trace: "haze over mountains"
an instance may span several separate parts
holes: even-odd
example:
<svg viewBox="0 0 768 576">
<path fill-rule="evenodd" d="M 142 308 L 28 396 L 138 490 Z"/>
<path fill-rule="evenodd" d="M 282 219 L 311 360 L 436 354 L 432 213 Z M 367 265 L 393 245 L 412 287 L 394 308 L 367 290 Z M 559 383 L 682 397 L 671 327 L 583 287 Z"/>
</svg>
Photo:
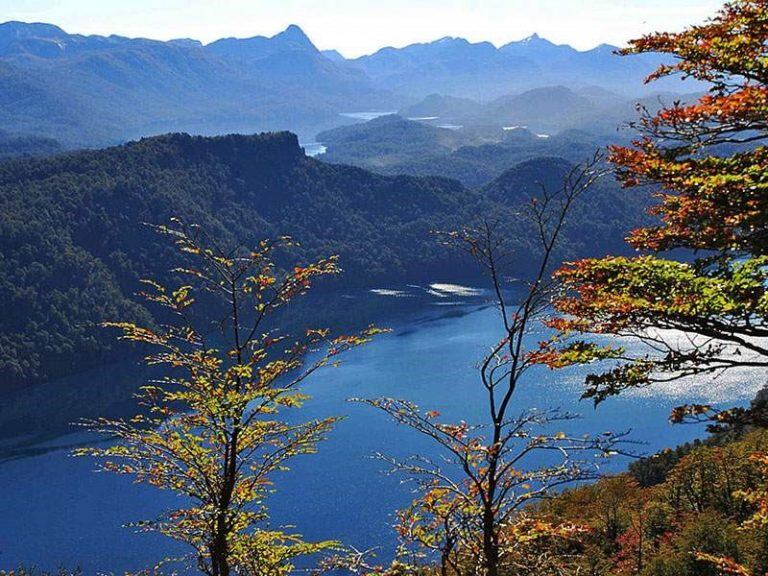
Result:
<svg viewBox="0 0 768 576">
<path fill-rule="evenodd" d="M 272 130 L 289 127 L 300 132 L 336 119 L 339 111 L 349 107 L 389 105 L 394 98 L 376 89 L 361 71 L 334 63 L 321 54 L 297 26 L 271 38 L 224 39 L 205 46 L 193 40 L 162 42 L 129 38 L 71 35 L 52 25 L 10 22 L 0 26 L 0 128 L 13 132 L 53 137 L 71 146 L 109 144 L 161 132 L 186 131 L 204 134 Z"/>
<path fill-rule="evenodd" d="M 456 179 L 466 186 L 473 187 L 486 185 L 512 166 L 524 161 L 545 157 L 562 158 L 574 163 L 584 162 L 608 141 L 617 142 L 621 137 L 615 133 L 611 139 L 580 130 L 562 130 L 552 135 L 536 134 L 525 128 L 506 129 L 496 126 L 471 126 L 454 129 L 441 128 L 424 121 L 409 120 L 398 115 L 386 115 L 364 123 L 340 127 L 320 133 L 317 138 L 326 146 L 326 152 L 316 157 L 326 162 L 350 164 L 388 175 L 403 174 L 418 176 L 441 176 Z"/>
<path fill-rule="evenodd" d="M 99 146 L 164 132 L 181 131 L 204 134 L 290 129 L 308 141 L 319 131 L 342 123 L 340 113 L 367 110 L 395 111 L 434 93 L 485 100 L 537 87 L 561 84 L 574 88 L 592 86 L 621 92 L 642 93 L 642 80 L 660 61 L 653 54 L 619 59 L 607 45 L 583 53 L 566 46 L 557 46 L 537 36 L 497 48 L 489 43 L 474 44 L 458 38 L 445 38 L 431 43 L 383 49 L 371 55 L 348 61 L 335 51 L 319 51 L 297 25 L 273 37 L 227 38 L 205 45 L 192 39 L 165 41 L 70 34 L 51 24 L 0 23 L 0 129 L 15 135 L 31 135 L 54 138 L 68 147 Z"/>
<path fill-rule="evenodd" d="M 434 93 L 485 100 L 537 87 L 562 84 L 574 87 L 599 86 L 633 96 L 643 91 L 642 79 L 662 62 L 658 55 L 638 55 L 622 59 L 616 56 L 616 46 L 604 45 L 582 52 L 566 45 L 556 45 L 536 35 L 497 48 L 489 42 L 471 43 L 461 38 L 446 37 L 431 43 L 415 44 L 401 49 L 385 48 L 371 55 L 352 61 L 369 75 L 378 86 L 413 97 L 422 97 Z M 680 89 L 677 80 L 665 84 Z"/>
</svg>

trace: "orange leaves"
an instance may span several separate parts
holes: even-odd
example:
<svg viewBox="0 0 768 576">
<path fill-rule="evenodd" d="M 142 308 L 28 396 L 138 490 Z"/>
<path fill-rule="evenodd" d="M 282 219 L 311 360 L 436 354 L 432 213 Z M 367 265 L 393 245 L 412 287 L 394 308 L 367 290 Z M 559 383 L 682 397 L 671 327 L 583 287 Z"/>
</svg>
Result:
<svg viewBox="0 0 768 576">
<path fill-rule="evenodd" d="M 446 424 L 436 424 L 435 427 L 442 432 L 455 440 L 461 441 L 467 438 L 467 433 L 469 430 L 469 425 L 463 421 L 456 425 Z"/>
<path fill-rule="evenodd" d="M 700 404 L 687 404 L 689 405 L 680 406 L 673 409 L 669 418 L 670 422 L 675 423 L 682 423 L 688 418 L 696 418 L 709 414 L 713 406 Z"/>
<path fill-rule="evenodd" d="M 628 240 L 635 248 L 659 251 L 681 247 L 702 250 L 728 251 L 741 250 L 757 254 L 765 253 L 765 215 L 768 210 L 768 153 L 760 144 L 765 140 L 768 129 L 768 6 L 761 0 L 739 0 L 726 4 L 717 16 L 702 26 L 696 26 L 677 34 L 659 33 L 635 41 L 624 53 L 661 52 L 675 55 L 677 63 L 661 68 L 651 79 L 676 72 L 713 83 L 709 92 L 692 103 L 674 103 L 653 114 L 645 110 L 636 126 L 644 136 L 629 147 L 612 147 L 610 159 L 620 180 L 627 186 L 650 184 L 660 186 L 663 191 L 652 213 L 661 217 L 662 225 L 635 231 Z M 737 152 L 726 156 L 735 144 Z M 708 149 L 720 148 L 707 157 Z"/>
<path fill-rule="evenodd" d="M 637 248 L 657 251 L 678 247 L 718 250 L 742 249 L 757 252 L 763 252 L 764 215 L 768 209 L 766 194 L 768 190 L 768 149 L 761 147 L 726 158 L 719 157 L 689 158 L 683 160 L 665 157 L 664 152 L 651 146 L 643 151 L 613 148 L 611 159 L 617 168 L 619 178 L 627 185 L 632 186 L 644 183 L 661 185 L 665 192 L 656 194 L 659 203 L 653 206 L 649 212 L 662 218 L 662 225 L 638 230 L 632 233 L 628 241 Z"/>
</svg>

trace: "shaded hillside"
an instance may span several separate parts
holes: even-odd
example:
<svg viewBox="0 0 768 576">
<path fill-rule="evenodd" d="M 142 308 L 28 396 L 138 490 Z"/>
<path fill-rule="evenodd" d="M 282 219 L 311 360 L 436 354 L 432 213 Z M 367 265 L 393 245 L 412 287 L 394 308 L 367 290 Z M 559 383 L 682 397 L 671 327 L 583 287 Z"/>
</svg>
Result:
<svg viewBox="0 0 768 576">
<path fill-rule="evenodd" d="M 373 169 L 396 165 L 413 159 L 448 154 L 467 141 L 463 134 L 456 131 L 432 126 L 424 123 L 405 119 L 397 115 L 386 115 L 367 122 L 344 126 L 319 133 L 316 139 L 328 148 L 321 159 L 331 162 L 342 162 Z"/>
<path fill-rule="evenodd" d="M 53 139 L 36 136 L 24 135 L 16 135 L 0 132 L 0 162 L 11 159 L 18 158 L 23 158 L 53 155 L 64 151 L 63 146 L 57 141 Z"/>
<path fill-rule="evenodd" d="M 68 373 L 115 356 L 110 337 L 94 327 L 101 320 L 119 318 L 150 319 L 147 311 L 133 302 L 140 277 L 163 277 L 174 261 L 172 250 L 141 222 L 164 223 L 173 215 L 202 224 L 225 243 L 291 234 L 302 242 L 299 260 L 339 253 L 345 273 L 341 281 L 346 286 L 363 286 L 375 282 L 458 280 L 466 278 L 468 269 L 431 239 L 430 230 L 453 228 L 483 215 L 502 221 L 511 247 L 530 255 L 531 235 L 517 213 L 517 198 L 496 191 L 507 184 L 501 182 L 484 192 L 468 190 L 456 181 L 440 178 L 386 177 L 353 167 L 327 164 L 305 156 L 292 133 L 207 138 L 173 135 L 152 138 L 110 149 L 0 164 L 0 295 L 6 311 L 0 320 L 0 380 L 11 385 Z M 586 247 L 599 247 L 604 237 L 595 235 L 596 212 L 590 211 L 588 220 L 573 222 L 563 257 L 573 257 Z M 542 160 L 539 166 L 519 172 L 513 187 L 519 189 L 520 179 L 539 179 L 541 174 L 555 175 L 567 165 Z M 618 222 L 610 218 L 611 235 L 618 237 L 635 222 Z M 597 205 L 621 205 L 625 196 L 614 189 L 604 189 L 611 199 Z M 524 275 L 529 258 L 523 258 L 517 270 Z"/>
<path fill-rule="evenodd" d="M 558 256 L 561 260 L 571 258 L 573 254 L 602 254 L 627 252 L 627 246 L 624 240 L 628 228 L 646 222 L 645 208 L 649 199 L 646 193 L 636 192 L 632 194 L 619 190 L 614 180 L 607 176 L 595 184 L 586 198 L 576 203 L 566 222 L 565 233 L 566 239 Z M 540 157 L 517 164 L 480 190 L 484 198 L 514 211 L 531 198 L 542 195 L 542 187 L 551 192 L 559 190 L 565 178 L 573 168 L 574 164 L 562 158 Z"/>
<path fill-rule="evenodd" d="M 355 168 L 328 165 L 305 157 L 294 135 L 285 133 L 250 137 L 203 138 L 178 135 L 158 137 L 106 150 L 0 164 L 0 295 L 5 311 L 0 320 L 0 380 L 11 384 L 67 373 L 110 357 L 105 350 L 112 337 L 95 328 L 96 323 L 107 318 L 148 318 L 146 311 L 132 302 L 142 276 L 162 277 L 173 262 L 173 251 L 141 222 L 164 223 L 174 214 L 204 225 L 223 242 L 247 241 L 289 233 L 303 241 L 299 259 L 339 253 L 346 271 L 343 282 L 358 285 L 384 278 L 425 277 L 449 272 L 450 263 L 445 252 L 429 240 L 430 229 L 460 223 L 468 205 L 477 205 L 479 197 L 456 182 L 441 179 L 387 178 Z"/>
<path fill-rule="evenodd" d="M 441 129 L 424 123 L 395 117 L 383 117 L 396 120 L 380 120 L 337 129 L 317 135 L 327 148 L 326 152 L 318 157 L 322 161 L 352 164 L 390 175 L 405 174 L 417 176 L 442 176 L 458 180 L 468 187 L 484 186 L 515 164 L 540 157 L 559 157 L 575 163 L 583 162 L 609 141 L 616 143 L 617 134 L 601 137 L 581 131 L 569 130 L 551 136 L 543 137 L 522 128 L 503 130 L 498 127 L 469 127 L 456 130 Z"/>
</svg>

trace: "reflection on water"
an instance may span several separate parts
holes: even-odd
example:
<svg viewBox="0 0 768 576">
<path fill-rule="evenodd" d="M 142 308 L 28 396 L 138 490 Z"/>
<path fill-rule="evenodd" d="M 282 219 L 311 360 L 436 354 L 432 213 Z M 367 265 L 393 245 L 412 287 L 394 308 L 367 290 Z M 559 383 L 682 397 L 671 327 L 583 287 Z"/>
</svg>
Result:
<svg viewBox="0 0 768 576">
<path fill-rule="evenodd" d="M 139 386 L 151 377 L 151 371 L 139 363 L 136 357 L 122 362 L 90 370 L 77 375 L 59 379 L 6 394 L 0 406 L 0 464 L 6 460 L 49 451 L 69 442 L 61 437 L 73 434 L 77 429 L 74 424 L 82 419 L 102 415 L 112 418 L 135 414 L 136 406 L 133 396 Z"/>
<path fill-rule="evenodd" d="M 347 356 L 341 368 L 315 373 L 306 388 L 314 397 L 299 416 L 306 418 L 346 415 L 315 456 L 300 457 L 278 483 L 279 491 L 270 499 L 275 525 L 291 524 L 309 540 L 337 539 L 362 549 L 382 545 L 384 558 L 393 545 L 392 512 L 410 501 L 410 487 L 383 473 L 382 464 L 368 457 L 375 451 L 401 456 L 432 450 L 426 441 L 395 425 L 370 408 L 345 401 L 350 397 L 392 396 L 410 399 L 424 408 L 437 409 L 448 419 L 478 420 L 484 412 L 475 363 L 499 335 L 496 309 L 485 304 L 483 295 L 470 297 L 453 294 L 448 298 L 428 294 L 430 287 L 382 288 L 377 292 L 334 299 L 343 310 L 334 312 L 342 323 L 359 324 L 364 316 L 394 330 Z M 130 483 L 127 478 L 93 473 L 93 461 L 70 458 L 62 447 L 84 441 L 82 433 L 72 433 L 68 423 L 80 417 L 99 414 L 118 415 L 133 411 L 130 394 L 148 375 L 134 361 L 127 362 L 36 388 L 14 397 L 0 407 L 0 430 L 5 458 L 0 467 L 0 567 L 31 563 L 53 568 L 60 564 L 82 566 L 86 572 L 136 570 L 153 564 L 162 556 L 179 550 L 157 535 L 135 535 L 121 524 L 150 517 L 180 502 L 173 495 Z M 528 407 L 561 408 L 582 413 L 584 417 L 567 425 L 570 433 L 632 430 L 632 437 L 647 443 L 640 449 L 649 452 L 688 440 L 703 432 L 700 428 L 667 424 L 668 410 L 683 400 L 698 400 L 696 387 L 679 387 L 667 394 L 636 394 L 610 400 L 598 410 L 578 400 L 585 369 L 557 372 L 542 369 L 531 372 L 517 399 L 520 411 Z M 762 383 L 746 374 L 746 380 L 723 401 L 747 401 Z M 447 308 L 434 305 L 449 299 L 458 306 Z M 616 469 L 627 462 L 616 461 L 607 469 Z M 309 302 L 305 304 L 316 311 L 325 308 Z M 413 294 L 406 299 L 392 292 Z M 301 309 L 291 311 L 301 317 Z"/>
</svg>

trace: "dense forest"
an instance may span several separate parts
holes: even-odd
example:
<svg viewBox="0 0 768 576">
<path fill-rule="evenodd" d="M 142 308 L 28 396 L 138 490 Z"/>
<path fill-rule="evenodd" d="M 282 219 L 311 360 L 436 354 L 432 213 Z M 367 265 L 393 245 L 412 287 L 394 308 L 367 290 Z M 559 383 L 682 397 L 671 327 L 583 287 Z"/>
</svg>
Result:
<svg viewBox="0 0 768 576">
<path fill-rule="evenodd" d="M 94 325 L 106 319 L 119 317 L 142 318 L 148 313 L 131 298 L 141 277 L 164 277 L 169 266 L 168 251 L 142 223 L 163 223 L 176 216 L 205 225 L 224 242 L 241 242 L 256 235 L 266 238 L 289 234 L 302 242 L 298 254 L 303 259 L 340 254 L 345 286 L 369 286 L 379 282 L 466 279 L 466 269 L 451 262 L 430 235 L 431 230 L 451 227 L 482 214 L 502 222 L 509 233 L 510 243 L 533 255 L 534 249 L 516 208 L 534 191 L 542 173 L 552 187 L 572 167 L 565 161 L 544 159 L 512 169 L 487 190 L 469 190 L 456 181 L 440 178 L 384 177 L 353 167 L 326 164 L 306 157 L 293 134 L 207 138 L 173 135 L 152 138 L 111 149 L 5 163 L 0 166 L 0 204 L 3 216 L 0 238 L 2 278 L 0 297 L 10 304 L 1 324 L 3 381 L 11 385 L 67 373 L 103 361 L 108 340 Z M 642 195 L 627 197 L 606 181 L 571 219 L 568 240 L 560 254 L 561 259 L 622 247 L 620 237 L 641 219 Z M 525 258 L 517 264 L 522 275 L 530 264 Z M 605 215 L 595 222 L 595 210 Z"/>
<path fill-rule="evenodd" d="M 729 573 L 696 554 L 723 555 L 741 564 L 753 574 L 764 574 L 768 569 L 768 536 L 764 527 L 755 522 L 746 529 L 740 528 L 755 512 L 749 501 L 738 496 L 761 488 L 765 479 L 760 463 L 750 459 L 750 455 L 768 450 L 768 433 L 764 430 L 753 430 L 719 442 L 712 442 L 668 451 L 678 454 L 679 460 L 661 474 L 654 474 L 654 483 L 649 485 L 644 471 L 658 460 L 667 458 L 669 453 L 662 453 L 634 466 L 631 473 L 607 477 L 591 485 L 570 490 L 541 506 L 541 515 L 557 522 L 573 522 L 587 527 L 586 536 L 572 551 L 572 567 L 593 574 L 640 574 L 644 576 L 715 576 Z"/>
</svg>

